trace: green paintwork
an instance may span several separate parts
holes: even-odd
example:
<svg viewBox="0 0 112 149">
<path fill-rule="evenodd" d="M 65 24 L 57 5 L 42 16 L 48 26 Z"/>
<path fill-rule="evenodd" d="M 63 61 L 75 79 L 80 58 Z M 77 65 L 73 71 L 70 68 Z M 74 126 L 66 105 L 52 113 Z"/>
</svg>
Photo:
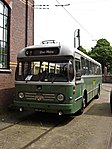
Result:
<svg viewBox="0 0 112 149">
<path fill-rule="evenodd" d="M 54 83 L 50 85 L 45 83 L 39 85 L 39 83 L 37 84 L 30 83 L 30 84 L 23 82 L 25 83 L 22 83 L 16 84 L 16 98 L 14 101 L 14 106 L 18 108 L 22 107 L 29 110 L 31 109 L 39 111 L 43 111 L 47 112 L 58 113 L 59 111 L 63 111 L 64 114 L 71 114 L 81 109 L 82 103 L 82 98 L 84 90 L 87 90 L 87 102 L 89 102 L 98 92 L 98 88 L 100 84 L 101 86 L 101 76 L 98 77 L 85 77 L 83 78 L 84 82 L 82 83 L 76 84 L 76 90 L 74 87 L 73 83 L 67 85 L 67 83 L 66 83 L 63 85 L 58 84 L 60 85 Z M 37 95 L 47 94 L 47 95 L 51 94 L 55 95 L 55 98 L 51 100 L 52 99 L 48 99 L 43 101 L 39 101 L 33 98 L 34 99 L 25 99 L 27 98 L 21 99 L 18 96 L 19 91 L 20 92 L 29 93 L 35 93 L 35 97 Z M 61 102 L 60 103 L 57 99 L 57 95 L 59 94 L 63 94 L 65 98 L 65 100 Z M 38 86 L 41 86 L 41 88 L 39 91 Z M 74 89 L 75 91 L 74 93 Z"/>
</svg>

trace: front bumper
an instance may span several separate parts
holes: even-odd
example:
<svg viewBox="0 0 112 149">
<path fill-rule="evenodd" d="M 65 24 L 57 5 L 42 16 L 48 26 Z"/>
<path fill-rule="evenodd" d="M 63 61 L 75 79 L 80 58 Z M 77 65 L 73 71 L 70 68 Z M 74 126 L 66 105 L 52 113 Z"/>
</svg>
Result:
<svg viewBox="0 0 112 149">
<path fill-rule="evenodd" d="M 19 101 L 15 100 L 12 105 L 12 108 L 17 109 L 21 111 L 22 109 L 24 110 L 28 110 L 28 111 L 30 110 L 44 112 L 55 113 L 59 113 L 60 111 L 64 114 L 71 114 L 75 112 L 74 109 L 74 105 L 72 103 L 68 104 L 63 104 L 47 103 L 39 103 L 27 101 Z"/>
</svg>

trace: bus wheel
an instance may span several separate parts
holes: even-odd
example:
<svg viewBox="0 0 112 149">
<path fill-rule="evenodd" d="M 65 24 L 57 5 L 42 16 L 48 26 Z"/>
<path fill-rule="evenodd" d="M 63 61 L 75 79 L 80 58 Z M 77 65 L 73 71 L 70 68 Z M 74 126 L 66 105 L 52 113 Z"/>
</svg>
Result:
<svg viewBox="0 0 112 149">
<path fill-rule="evenodd" d="M 99 84 L 97 95 L 96 94 L 95 99 L 98 99 L 100 95 L 100 86 Z"/>
<path fill-rule="evenodd" d="M 85 108 L 86 108 L 87 104 L 87 94 L 84 94 L 83 98 L 82 99 L 82 104 L 81 108 L 78 113 L 81 114 L 83 113 Z"/>
<path fill-rule="evenodd" d="M 112 112 L 112 89 L 110 92 L 110 104 L 111 114 Z"/>
<path fill-rule="evenodd" d="M 86 109 L 87 103 L 87 95 L 86 93 L 83 97 L 82 102 L 82 111 L 84 111 L 85 107 Z"/>
</svg>

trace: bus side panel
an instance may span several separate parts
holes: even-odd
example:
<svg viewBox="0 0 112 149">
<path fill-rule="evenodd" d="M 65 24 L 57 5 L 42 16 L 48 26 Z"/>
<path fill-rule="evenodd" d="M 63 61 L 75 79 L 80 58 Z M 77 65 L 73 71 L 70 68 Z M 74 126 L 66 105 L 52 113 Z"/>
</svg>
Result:
<svg viewBox="0 0 112 149">
<path fill-rule="evenodd" d="M 82 98 L 83 86 L 83 82 L 79 81 L 80 82 L 76 83 L 76 87 L 74 95 L 74 107 L 75 105 L 74 109 L 77 111 L 74 111 L 74 113 L 82 108 Z"/>
<path fill-rule="evenodd" d="M 88 102 L 92 99 L 98 94 L 99 88 L 101 86 L 102 82 L 101 76 L 98 77 L 98 76 L 94 77 L 84 77 L 84 90 L 87 90 L 87 102 Z"/>
</svg>

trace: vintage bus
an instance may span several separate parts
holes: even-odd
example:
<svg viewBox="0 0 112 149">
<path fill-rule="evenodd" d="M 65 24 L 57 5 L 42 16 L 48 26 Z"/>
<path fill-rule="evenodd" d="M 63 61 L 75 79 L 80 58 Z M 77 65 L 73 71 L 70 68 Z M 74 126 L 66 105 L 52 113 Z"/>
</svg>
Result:
<svg viewBox="0 0 112 149">
<path fill-rule="evenodd" d="M 93 97 L 99 97 L 102 81 L 102 77 L 101 64 L 99 63 L 82 52 L 74 48 L 72 48 L 50 40 L 51 41 L 45 41 L 41 44 L 37 46 L 30 46 L 23 49 L 18 53 L 17 60 L 17 66 L 15 76 L 16 81 L 15 84 L 16 92 L 16 96 L 13 104 L 15 108 L 21 111 L 26 110 L 32 110 L 45 112 L 56 113 L 60 115 L 65 114 L 73 114 L 77 112 L 82 113 L 84 109 Z"/>
</svg>

